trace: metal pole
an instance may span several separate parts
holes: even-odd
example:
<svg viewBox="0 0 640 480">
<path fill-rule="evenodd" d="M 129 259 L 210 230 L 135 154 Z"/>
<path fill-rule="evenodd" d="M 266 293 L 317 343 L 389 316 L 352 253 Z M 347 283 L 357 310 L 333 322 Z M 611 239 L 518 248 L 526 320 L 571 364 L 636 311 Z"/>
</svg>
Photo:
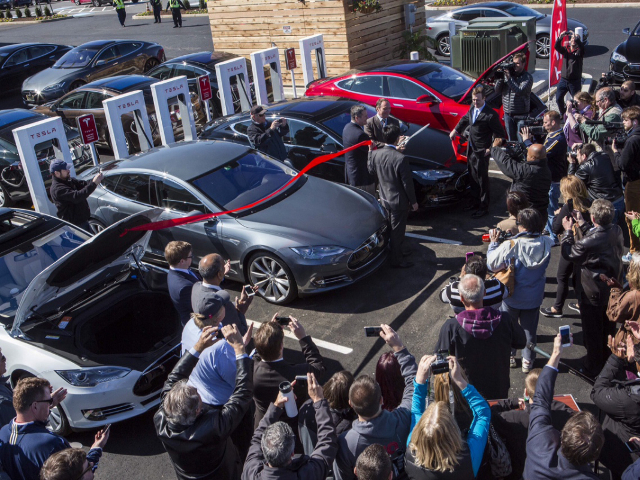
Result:
<svg viewBox="0 0 640 480">
<path fill-rule="evenodd" d="M 93 142 L 89 144 L 93 161 L 93 163 L 95 166 L 99 166 L 99 162 L 97 153 L 96 148 L 94 143 Z"/>
<path fill-rule="evenodd" d="M 212 118 L 210 109 L 210 105 L 209 100 L 207 100 L 203 103 L 205 104 L 205 109 L 206 113 L 207 123 L 211 122 Z"/>
<path fill-rule="evenodd" d="M 453 60 L 453 51 L 452 47 L 453 39 L 456 33 L 456 25 L 454 21 L 450 21 L 449 24 L 449 37 L 450 65 L 452 66 L 454 65 Z"/>
<path fill-rule="evenodd" d="M 292 77 L 292 81 L 293 93 L 294 99 L 298 99 L 297 94 L 296 87 L 294 70 L 290 70 L 291 75 Z"/>
</svg>

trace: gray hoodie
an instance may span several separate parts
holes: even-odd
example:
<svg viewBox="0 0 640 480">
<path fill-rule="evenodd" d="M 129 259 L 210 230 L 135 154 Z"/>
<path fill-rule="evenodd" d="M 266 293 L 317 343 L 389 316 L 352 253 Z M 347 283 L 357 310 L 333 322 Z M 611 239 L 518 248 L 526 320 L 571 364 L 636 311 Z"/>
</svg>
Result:
<svg viewBox="0 0 640 480">
<path fill-rule="evenodd" d="M 354 469 L 358 457 L 362 451 L 372 444 L 380 444 L 385 447 L 388 453 L 392 456 L 399 450 L 403 452 L 410 432 L 411 420 L 411 403 L 414 390 L 413 380 L 417 372 L 417 366 L 414 357 L 405 349 L 395 353 L 400 366 L 402 375 L 405 383 L 405 387 L 401 404 L 391 412 L 384 410 L 376 417 L 368 421 L 355 420 L 350 430 L 339 437 L 339 445 L 338 452 L 334 465 L 334 480 L 355 480 Z"/>
</svg>

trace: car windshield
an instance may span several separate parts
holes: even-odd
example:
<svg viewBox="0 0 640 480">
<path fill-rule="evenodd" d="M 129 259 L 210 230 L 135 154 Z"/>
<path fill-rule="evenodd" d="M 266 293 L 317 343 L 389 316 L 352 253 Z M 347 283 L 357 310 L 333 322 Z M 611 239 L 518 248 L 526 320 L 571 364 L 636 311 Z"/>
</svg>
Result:
<svg viewBox="0 0 640 480">
<path fill-rule="evenodd" d="M 474 80 L 470 77 L 450 67 L 444 65 L 432 64 L 436 67 L 425 73 L 418 74 L 415 78 L 439 93 L 455 101 L 459 101 L 473 84 Z"/>
<path fill-rule="evenodd" d="M 348 110 L 339 114 L 319 122 L 341 138 L 344 128 L 351 120 L 350 112 Z M 366 105 L 363 106 L 366 108 L 367 113 L 367 117 L 370 118 L 376 115 L 376 111 L 373 107 Z"/>
<path fill-rule="evenodd" d="M 537 19 L 544 18 L 544 15 L 526 6 L 522 5 L 512 4 L 514 5 L 509 5 L 501 9 L 510 15 L 518 17 L 523 16 L 533 16 Z"/>
<path fill-rule="evenodd" d="M 101 47 L 94 46 L 96 47 L 78 47 L 73 49 L 61 57 L 54 65 L 55 68 L 75 68 L 87 66 L 97 54 Z"/>
<path fill-rule="evenodd" d="M 211 172 L 190 182 L 224 210 L 231 210 L 251 204 L 266 197 L 280 189 L 296 175 L 296 171 L 277 161 L 271 159 L 256 151 L 234 160 Z"/>
<path fill-rule="evenodd" d="M 14 316 L 24 291 L 35 277 L 38 274 L 88 239 L 88 235 L 70 226 L 65 225 L 41 237 L 27 241 L 0 257 L 0 316 L 7 317 Z M 0 234 L 5 234 L 16 228 L 26 226 L 29 221 L 35 221 L 31 218 L 14 217 L 10 220 L 0 221 Z"/>
</svg>

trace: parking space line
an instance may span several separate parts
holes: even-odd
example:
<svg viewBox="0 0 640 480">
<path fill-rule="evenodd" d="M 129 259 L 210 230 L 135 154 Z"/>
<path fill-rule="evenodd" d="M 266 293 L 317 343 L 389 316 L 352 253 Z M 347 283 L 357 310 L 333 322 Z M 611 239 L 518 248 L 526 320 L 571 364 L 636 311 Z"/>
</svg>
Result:
<svg viewBox="0 0 640 480">
<path fill-rule="evenodd" d="M 319 347 L 339 353 L 347 355 L 352 353 L 353 349 L 322 340 L 313 337 L 313 342 Z M 284 330 L 284 336 L 293 339 L 297 341 L 298 340 L 293 333 L 287 330 Z M 247 322 L 254 325 L 254 328 L 259 328 L 263 322 L 255 321 L 247 319 Z"/>
<path fill-rule="evenodd" d="M 409 233 L 405 233 L 405 236 L 420 239 L 425 240 L 429 242 L 441 243 L 455 245 L 462 245 L 462 242 L 452 240 L 435 237 L 421 235 L 417 234 Z"/>
</svg>

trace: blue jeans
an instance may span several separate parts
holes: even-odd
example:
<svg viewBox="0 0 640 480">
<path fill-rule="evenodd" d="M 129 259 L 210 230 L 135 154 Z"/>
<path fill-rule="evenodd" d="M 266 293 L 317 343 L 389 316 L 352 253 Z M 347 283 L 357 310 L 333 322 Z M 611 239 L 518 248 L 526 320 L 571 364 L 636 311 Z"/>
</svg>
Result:
<svg viewBox="0 0 640 480">
<path fill-rule="evenodd" d="M 624 214 L 625 208 L 624 196 L 621 197 L 613 203 L 614 209 L 614 217 L 612 223 L 612 224 L 617 225 L 620 219 L 623 218 Z"/>
<path fill-rule="evenodd" d="M 519 321 L 525 332 L 527 345 L 522 351 L 522 358 L 530 363 L 534 361 L 536 355 L 534 350 L 527 347 L 533 342 L 534 346 L 537 342 L 537 329 L 539 318 L 539 308 L 529 309 L 518 309 L 510 307 L 505 303 L 503 302 L 500 309 L 509 313 L 512 321 L 517 322 Z M 511 355 L 515 356 L 517 350 L 513 349 L 511 351 Z"/>
<path fill-rule="evenodd" d="M 517 133 L 517 121 L 507 113 L 504 113 L 504 117 L 505 127 L 508 138 L 508 140 L 512 141 L 516 141 L 518 136 Z"/>
<path fill-rule="evenodd" d="M 552 182 L 549 192 L 548 217 L 546 228 L 550 235 L 550 238 L 557 242 L 558 240 L 557 236 L 553 233 L 552 228 L 552 223 L 555 216 L 555 211 L 559 208 L 560 186 L 560 182 Z"/>
<path fill-rule="evenodd" d="M 573 98 L 577 93 L 581 91 L 582 86 L 581 79 L 572 80 L 568 80 L 561 78 L 561 79 L 557 86 L 556 96 L 556 100 L 559 112 L 563 117 L 566 112 L 565 97 L 567 92 L 569 92 Z"/>
</svg>

